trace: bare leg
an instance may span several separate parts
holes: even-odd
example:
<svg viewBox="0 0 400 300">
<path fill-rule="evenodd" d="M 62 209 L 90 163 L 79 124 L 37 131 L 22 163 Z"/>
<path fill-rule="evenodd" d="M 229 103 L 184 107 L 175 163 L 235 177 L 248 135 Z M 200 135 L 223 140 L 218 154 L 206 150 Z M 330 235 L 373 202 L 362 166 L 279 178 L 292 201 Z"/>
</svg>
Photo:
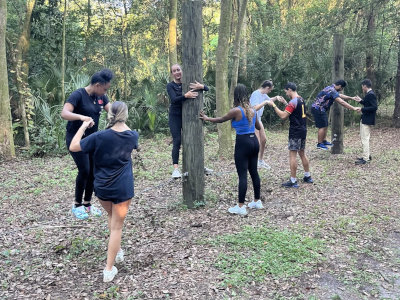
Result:
<svg viewBox="0 0 400 300">
<path fill-rule="evenodd" d="M 289 157 L 290 169 L 290 173 L 292 178 L 296 178 L 297 166 L 297 151 L 291 150 L 289 150 Z"/>
<path fill-rule="evenodd" d="M 110 271 L 114 264 L 115 258 L 120 248 L 121 244 L 122 231 L 124 220 L 127 214 L 129 206 L 131 201 L 130 200 L 117 204 L 112 204 L 112 212 L 111 223 L 110 227 L 111 227 L 109 243 L 108 242 L 107 261 L 106 270 Z"/>
<path fill-rule="evenodd" d="M 305 172 L 309 172 L 309 162 L 308 158 L 305 153 L 305 150 L 303 149 L 298 152 L 302 162 L 303 167 Z"/>
<path fill-rule="evenodd" d="M 322 127 L 324 128 L 319 128 L 318 131 L 318 143 L 322 143 L 325 139 L 326 140 L 327 135 L 328 127 Z"/>
<path fill-rule="evenodd" d="M 259 142 L 260 147 L 259 150 L 258 156 L 258 160 L 263 160 L 264 153 L 266 144 L 266 136 L 264 127 L 262 123 L 260 121 L 261 129 L 259 130 L 255 129 L 257 130 L 255 132 Z"/>
</svg>

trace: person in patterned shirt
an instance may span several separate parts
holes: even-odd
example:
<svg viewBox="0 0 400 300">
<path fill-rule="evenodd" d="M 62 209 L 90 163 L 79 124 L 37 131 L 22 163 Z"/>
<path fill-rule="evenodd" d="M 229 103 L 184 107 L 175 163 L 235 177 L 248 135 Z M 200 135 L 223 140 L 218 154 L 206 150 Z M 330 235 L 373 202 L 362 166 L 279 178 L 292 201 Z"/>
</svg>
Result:
<svg viewBox="0 0 400 300">
<path fill-rule="evenodd" d="M 346 108 L 353 110 L 357 110 L 357 109 L 343 100 L 356 100 L 356 97 L 352 97 L 341 94 L 339 92 L 343 91 L 343 90 L 347 84 L 345 80 L 338 80 L 333 84 L 324 88 L 323 90 L 319 92 L 313 104 L 312 103 L 311 111 L 314 117 L 315 125 L 318 129 L 318 138 L 317 149 L 328 150 L 328 146 L 332 146 L 332 143 L 328 142 L 326 138 L 328 129 L 328 111 L 331 106 L 335 101 Z"/>
<path fill-rule="evenodd" d="M 296 179 L 297 165 L 297 153 L 300 156 L 305 173 L 304 172 L 303 183 L 313 183 L 313 179 L 311 177 L 309 165 L 309 161 L 305 153 L 305 149 L 307 132 L 305 103 L 302 97 L 297 92 L 297 87 L 295 83 L 290 82 L 285 85 L 284 89 L 286 94 L 290 99 L 289 103 L 286 102 L 283 97 L 279 97 L 278 100 L 286 105 L 284 111 L 279 109 L 274 102 L 274 100 L 267 102 L 268 105 L 273 107 L 274 110 L 279 117 L 284 120 L 288 118 L 290 122 L 288 148 L 289 152 L 290 174 L 290 180 L 287 182 L 282 184 L 283 187 L 294 188 L 298 188 L 299 186 Z"/>
</svg>

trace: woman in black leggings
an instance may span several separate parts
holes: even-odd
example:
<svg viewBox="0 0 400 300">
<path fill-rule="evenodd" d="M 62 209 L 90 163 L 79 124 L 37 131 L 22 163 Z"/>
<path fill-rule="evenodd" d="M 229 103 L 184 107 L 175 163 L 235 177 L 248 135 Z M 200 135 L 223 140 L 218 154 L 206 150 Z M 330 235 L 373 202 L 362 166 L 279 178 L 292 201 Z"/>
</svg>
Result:
<svg viewBox="0 0 400 300">
<path fill-rule="evenodd" d="M 90 121 L 89 127 L 85 132 L 84 138 L 90 135 L 98 130 L 98 126 L 100 115 L 103 109 L 109 112 L 110 104 L 107 96 L 105 95 L 110 86 L 110 82 L 113 77 L 112 71 L 108 69 L 103 69 L 92 76 L 90 84 L 84 88 L 80 88 L 72 93 L 65 103 L 60 117 L 68 121 L 66 129 L 66 142 L 68 150 L 72 140 L 84 121 Z M 101 212 L 97 207 L 90 205 L 94 187 L 93 186 L 94 179 L 93 172 L 93 160 L 91 154 L 79 152 L 70 152 L 78 169 L 78 174 L 76 178 L 75 191 L 75 202 L 72 208 L 72 212 L 75 217 L 81 220 L 89 218 L 89 214 L 97 216 L 101 216 Z M 82 204 L 83 197 L 84 193 L 84 200 Z"/>
<path fill-rule="evenodd" d="M 209 90 L 207 86 L 196 81 L 195 83 L 190 83 L 190 90 L 182 96 L 182 71 L 180 65 L 176 64 L 171 67 L 171 73 L 174 80 L 167 84 L 167 91 L 171 102 L 169 110 L 169 125 L 171 134 L 173 139 L 172 158 L 174 170 L 173 169 L 172 176 L 174 178 L 180 178 L 181 174 L 179 170 L 179 152 L 181 144 L 182 118 L 182 105 L 184 100 L 197 98 L 198 94 L 196 91 L 202 90 L 207 91 Z"/>
<path fill-rule="evenodd" d="M 248 204 L 249 208 L 261 209 L 263 206 L 260 197 L 260 178 L 257 170 L 259 143 L 255 133 L 255 128 L 259 129 L 261 128 L 258 118 L 257 120 L 255 110 L 251 108 L 245 85 L 238 84 L 234 92 L 234 107 L 225 116 L 214 118 L 207 117 L 202 111 L 199 117 L 205 121 L 210 121 L 216 123 L 221 123 L 232 119 L 232 126 L 236 132 L 236 139 L 234 159 L 239 179 L 238 190 L 238 204 L 228 209 L 229 213 L 243 215 L 247 214 L 246 206 L 244 205 L 247 188 L 247 171 L 249 171 L 253 183 L 254 193 L 254 200 Z"/>
</svg>

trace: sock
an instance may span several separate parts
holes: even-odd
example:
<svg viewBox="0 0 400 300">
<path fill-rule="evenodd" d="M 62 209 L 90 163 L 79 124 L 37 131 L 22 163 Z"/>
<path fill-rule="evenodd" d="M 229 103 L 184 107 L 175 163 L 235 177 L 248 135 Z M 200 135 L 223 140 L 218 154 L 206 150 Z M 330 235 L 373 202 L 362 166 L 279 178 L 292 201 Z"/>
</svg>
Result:
<svg viewBox="0 0 400 300">
<path fill-rule="evenodd" d="M 86 204 L 82 204 L 86 207 L 92 206 L 91 205 L 91 203 L 90 202 Z"/>
<path fill-rule="evenodd" d="M 76 208 L 82 206 L 82 203 L 75 203 L 75 206 Z"/>
<path fill-rule="evenodd" d="M 311 176 L 310 172 L 304 172 L 304 176 L 306 177 L 310 177 Z"/>
<path fill-rule="evenodd" d="M 291 182 L 294 183 L 296 182 L 296 178 L 290 177 Z"/>
</svg>

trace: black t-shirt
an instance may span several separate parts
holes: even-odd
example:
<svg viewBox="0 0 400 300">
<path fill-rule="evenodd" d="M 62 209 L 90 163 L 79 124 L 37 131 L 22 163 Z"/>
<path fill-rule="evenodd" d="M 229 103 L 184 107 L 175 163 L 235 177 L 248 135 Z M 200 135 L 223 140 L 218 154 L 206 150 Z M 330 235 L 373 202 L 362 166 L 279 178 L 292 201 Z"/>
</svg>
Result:
<svg viewBox="0 0 400 300">
<path fill-rule="evenodd" d="M 306 113 L 304 100 L 300 97 L 291 100 L 284 110 L 290 114 L 289 118 L 290 122 L 289 133 L 289 138 L 298 138 L 305 139 L 307 134 L 306 119 Z"/>
<path fill-rule="evenodd" d="M 87 92 L 85 88 L 80 88 L 72 93 L 66 102 L 72 104 L 74 107 L 73 113 L 80 114 L 86 116 L 91 117 L 95 123 L 93 127 L 87 129 L 84 136 L 87 136 L 97 131 L 100 115 L 105 105 L 109 103 L 109 100 L 106 95 L 100 97 L 95 95 L 90 96 Z M 66 127 L 67 131 L 67 135 L 75 135 L 78 130 L 83 122 L 79 120 L 69 121 L 68 122 Z"/>
<path fill-rule="evenodd" d="M 95 133 L 81 140 L 80 145 L 83 153 L 92 153 L 94 165 L 94 187 L 96 196 L 101 199 L 106 200 L 128 200 L 134 196 L 134 180 L 133 176 L 131 155 L 132 151 L 138 147 L 138 140 L 139 134 L 135 131 L 127 130 L 122 132 L 118 132 L 111 129 L 107 129 Z"/>
</svg>

